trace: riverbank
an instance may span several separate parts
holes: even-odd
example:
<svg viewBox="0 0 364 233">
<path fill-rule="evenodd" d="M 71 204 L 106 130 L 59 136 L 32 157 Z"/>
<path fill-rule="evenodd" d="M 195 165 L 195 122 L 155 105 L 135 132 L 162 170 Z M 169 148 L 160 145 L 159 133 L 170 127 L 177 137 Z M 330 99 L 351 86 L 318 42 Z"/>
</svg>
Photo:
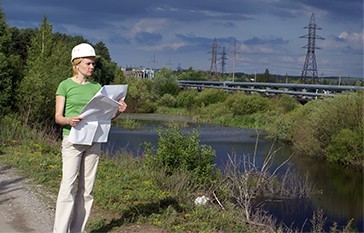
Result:
<svg viewBox="0 0 364 233">
<path fill-rule="evenodd" d="M 352 221 L 353 226 L 362 230 L 362 224 L 363 210 L 359 207 L 363 205 L 363 181 L 362 172 L 352 169 L 347 169 L 340 165 L 315 158 L 307 156 L 301 156 L 294 154 L 290 146 L 274 142 L 274 148 L 279 149 L 272 164 L 272 171 L 291 155 L 293 155 L 289 162 L 291 175 L 296 175 L 309 186 L 314 188 L 318 191 L 317 195 L 312 196 L 308 199 L 294 200 L 288 200 L 279 202 L 265 203 L 265 207 L 269 206 L 269 211 L 278 221 L 282 221 L 287 225 L 295 224 L 294 226 L 300 227 L 303 225 L 309 229 L 307 222 L 319 208 L 325 210 L 326 224 L 326 230 L 335 223 L 344 226 L 350 221 Z M 209 145 L 216 151 L 217 155 L 215 160 L 218 168 L 223 168 L 227 161 L 227 154 L 231 155 L 235 154 L 239 156 L 248 155 L 252 155 L 256 152 L 256 160 L 257 164 L 262 164 L 264 159 L 271 147 L 273 141 L 265 138 L 262 132 L 259 142 L 259 144 L 256 148 L 256 130 L 207 124 L 197 124 L 194 122 L 184 126 L 184 130 L 198 129 L 200 134 L 200 143 Z M 141 151 L 139 144 L 144 141 L 152 142 L 155 146 L 157 142 L 157 136 L 156 129 L 160 127 L 166 127 L 163 123 L 173 121 L 173 116 L 158 114 L 124 114 L 122 120 L 127 119 L 141 121 L 142 128 L 129 130 L 115 127 L 111 130 L 108 143 L 104 147 L 116 150 L 120 149 L 130 151 L 136 154 Z M 183 117 L 178 117 L 176 121 L 181 119 Z"/>
<path fill-rule="evenodd" d="M 140 157 L 136 157 L 122 152 L 111 158 L 104 154 L 100 160 L 95 188 L 95 212 L 97 216 L 89 221 L 87 232 L 111 232 L 126 229 L 133 227 L 147 226 L 148 232 L 152 229 L 167 229 L 172 232 L 257 232 L 261 232 L 265 224 L 261 225 L 254 222 L 247 223 L 244 219 L 244 213 L 233 208 L 225 209 L 230 205 L 228 200 L 219 199 L 225 205 L 224 209 L 217 205 L 212 193 L 200 186 L 195 185 L 188 172 L 177 172 L 173 174 L 166 174 L 163 169 L 150 169 Z M 31 130 L 27 127 L 13 127 L 9 124 L 3 124 L 13 129 L 13 131 L 7 130 L 2 132 L 11 132 L 24 137 L 22 138 L 11 137 L 11 141 L 2 137 L 3 146 L 1 150 L 0 163 L 17 169 L 22 172 L 23 176 L 31 178 L 35 183 L 45 187 L 47 191 L 56 194 L 59 187 L 61 168 L 60 141 L 55 139 L 50 135 Z M 194 201 L 198 196 L 204 194 L 210 196 L 211 203 L 205 207 L 195 206 Z M 260 222 L 266 218 L 255 219 Z M 199 145 L 198 139 L 194 144 Z"/>
<path fill-rule="evenodd" d="M 213 203 L 206 208 L 195 207 L 192 203 L 196 196 L 203 194 L 202 190 L 190 189 L 187 177 L 179 174 L 165 176 L 163 170 L 148 170 L 142 160 L 121 152 L 116 157 L 110 158 L 104 156 L 100 163 L 98 177 L 95 189 L 95 203 L 108 211 L 104 213 L 98 209 L 96 213 L 100 214 L 95 220 L 90 222 L 91 232 L 107 232 L 124 227 L 142 224 L 152 225 L 173 231 L 188 231 L 197 230 L 213 232 L 219 231 L 228 232 L 249 227 L 251 231 L 255 231 L 248 224 L 244 223 L 243 211 L 234 212 L 234 209 L 225 210 L 229 203 L 222 202 L 224 210 L 219 207 L 212 193 L 208 192 Z M 3 145 L 7 145 L 1 149 L 4 156 L 0 156 L 0 160 L 27 173 L 27 177 L 32 177 L 38 183 L 46 187 L 49 192 L 56 193 L 58 189 L 61 169 L 60 152 L 60 145 L 58 140 L 52 139 L 52 135 L 35 132 L 31 135 L 31 130 L 26 126 L 16 128 L 8 124 L 3 124 L 13 130 L 1 131 L 12 133 L 9 141 L 3 136 Z M 212 131 L 222 133 L 220 128 Z M 22 135 L 21 139 L 12 135 Z M 218 197 L 220 201 L 227 201 Z M 179 146 L 174 142 L 175 147 Z"/>
</svg>

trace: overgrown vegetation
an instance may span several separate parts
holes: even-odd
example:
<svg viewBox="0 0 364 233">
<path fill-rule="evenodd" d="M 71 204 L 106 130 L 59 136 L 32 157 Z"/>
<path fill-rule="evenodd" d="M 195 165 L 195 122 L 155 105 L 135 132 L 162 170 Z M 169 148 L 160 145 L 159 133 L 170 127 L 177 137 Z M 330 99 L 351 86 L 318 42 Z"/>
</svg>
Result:
<svg viewBox="0 0 364 233">
<path fill-rule="evenodd" d="M 255 163 L 254 157 L 244 156 L 243 160 L 232 157 L 228 166 L 220 172 L 213 170 L 214 166 L 211 160 L 215 154 L 212 150 L 200 144 L 198 136 L 195 132 L 183 132 L 179 129 L 171 127 L 166 131 L 161 131 L 158 146 L 145 157 L 135 157 L 122 151 L 112 156 L 103 153 L 99 166 L 98 175 L 95 187 L 95 203 L 97 207 L 108 211 L 109 215 L 99 215 L 91 220 L 87 227 L 89 232 L 103 232 L 116 231 L 121 227 L 128 224 L 143 223 L 159 226 L 174 232 L 299 232 L 284 226 L 278 225 L 270 215 L 265 212 L 263 208 L 258 208 L 259 203 L 264 197 L 279 198 L 286 196 L 293 197 L 304 197 L 308 195 L 312 195 L 314 190 L 305 185 L 305 181 L 291 175 L 277 176 L 278 167 L 272 172 L 268 171 L 269 165 L 274 157 L 275 149 L 271 150 L 265 162 L 261 165 Z M 55 195 L 59 186 L 61 170 L 60 141 L 54 138 L 54 134 L 44 130 L 33 130 L 15 117 L 5 117 L 0 122 L 4 127 L 0 134 L 1 150 L 0 162 L 8 164 L 19 169 L 25 175 L 32 178 Z M 209 199 L 207 205 L 195 205 L 193 200 L 205 194 Z M 314 218 L 312 222 L 312 229 L 320 229 L 325 220 Z M 175 144 L 174 154 L 168 153 L 166 149 Z M 196 160 L 202 161 L 196 166 Z M 349 224 L 346 229 L 351 229 Z M 297 186 L 297 182 L 303 185 Z M 179 163 L 175 164 L 176 159 Z"/>
<path fill-rule="evenodd" d="M 222 90 L 212 89 L 206 89 L 199 92 L 192 90 L 181 91 L 176 98 L 176 106 L 172 109 L 179 109 L 184 113 L 188 112 L 196 121 L 201 122 L 232 126 L 264 129 L 269 133 L 270 137 L 278 139 L 287 143 L 291 143 L 296 151 L 303 156 L 312 156 L 321 158 L 348 166 L 363 167 L 364 115 L 364 92 L 338 94 L 332 98 L 318 99 L 303 105 L 293 98 L 288 96 L 284 96 L 276 98 L 268 98 L 257 95 L 249 95 L 239 92 L 228 94 Z M 164 106 L 163 108 L 157 107 L 158 111 L 162 111 L 168 113 L 170 110 Z M 219 101 L 216 101 L 213 97 L 219 96 Z"/>
</svg>

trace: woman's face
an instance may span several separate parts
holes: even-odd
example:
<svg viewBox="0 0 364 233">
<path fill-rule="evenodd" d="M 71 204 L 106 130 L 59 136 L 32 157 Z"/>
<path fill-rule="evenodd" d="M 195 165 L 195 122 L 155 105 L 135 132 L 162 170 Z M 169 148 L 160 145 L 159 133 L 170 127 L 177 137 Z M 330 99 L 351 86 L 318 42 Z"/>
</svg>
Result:
<svg viewBox="0 0 364 233">
<path fill-rule="evenodd" d="M 80 63 L 76 66 L 79 73 L 86 77 L 88 77 L 92 75 L 94 70 L 95 64 L 95 58 L 93 57 L 85 57 L 87 58 L 83 58 Z"/>
</svg>

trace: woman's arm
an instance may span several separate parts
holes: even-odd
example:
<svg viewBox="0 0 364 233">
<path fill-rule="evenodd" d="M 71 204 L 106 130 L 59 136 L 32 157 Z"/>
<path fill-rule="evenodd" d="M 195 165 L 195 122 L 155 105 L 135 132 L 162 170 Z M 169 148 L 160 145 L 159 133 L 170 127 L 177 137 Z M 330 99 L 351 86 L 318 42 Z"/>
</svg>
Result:
<svg viewBox="0 0 364 233">
<path fill-rule="evenodd" d="M 75 126 L 81 119 L 80 117 L 76 117 L 68 118 L 64 117 L 65 98 L 64 96 L 56 95 L 56 99 L 55 116 L 55 122 L 60 125 L 68 125 Z"/>
</svg>

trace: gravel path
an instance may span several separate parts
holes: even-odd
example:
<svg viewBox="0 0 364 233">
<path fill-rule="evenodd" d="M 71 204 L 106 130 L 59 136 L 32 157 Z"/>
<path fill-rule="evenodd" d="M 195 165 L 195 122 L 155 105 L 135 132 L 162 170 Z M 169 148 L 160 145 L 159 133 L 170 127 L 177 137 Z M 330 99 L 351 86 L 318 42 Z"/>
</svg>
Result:
<svg viewBox="0 0 364 233">
<path fill-rule="evenodd" d="M 0 165 L 0 233 L 52 233 L 55 210 L 54 208 L 56 201 L 56 196 L 46 191 L 42 186 L 31 183 L 30 180 L 18 174 L 15 169 L 13 169 L 8 166 Z M 131 225 L 121 226 L 111 230 L 108 232 L 127 233 L 169 233 L 165 229 L 153 226 L 141 224 L 133 224 Z M 90 219 L 94 216 L 102 213 L 96 210 L 94 206 L 94 210 L 91 214 Z"/>
<path fill-rule="evenodd" d="M 14 170 L 7 166 L 0 165 L 0 232 L 3 233 L 17 232 L 18 233 L 22 232 L 31 233 L 48 233 L 52 232 L 54 216 L 54 209 L 52 206 L 55 202 L 55 197 L 48 193 L 40 186 L 30 183 L 28 179 L 18 175 Z"/>
</svg>

